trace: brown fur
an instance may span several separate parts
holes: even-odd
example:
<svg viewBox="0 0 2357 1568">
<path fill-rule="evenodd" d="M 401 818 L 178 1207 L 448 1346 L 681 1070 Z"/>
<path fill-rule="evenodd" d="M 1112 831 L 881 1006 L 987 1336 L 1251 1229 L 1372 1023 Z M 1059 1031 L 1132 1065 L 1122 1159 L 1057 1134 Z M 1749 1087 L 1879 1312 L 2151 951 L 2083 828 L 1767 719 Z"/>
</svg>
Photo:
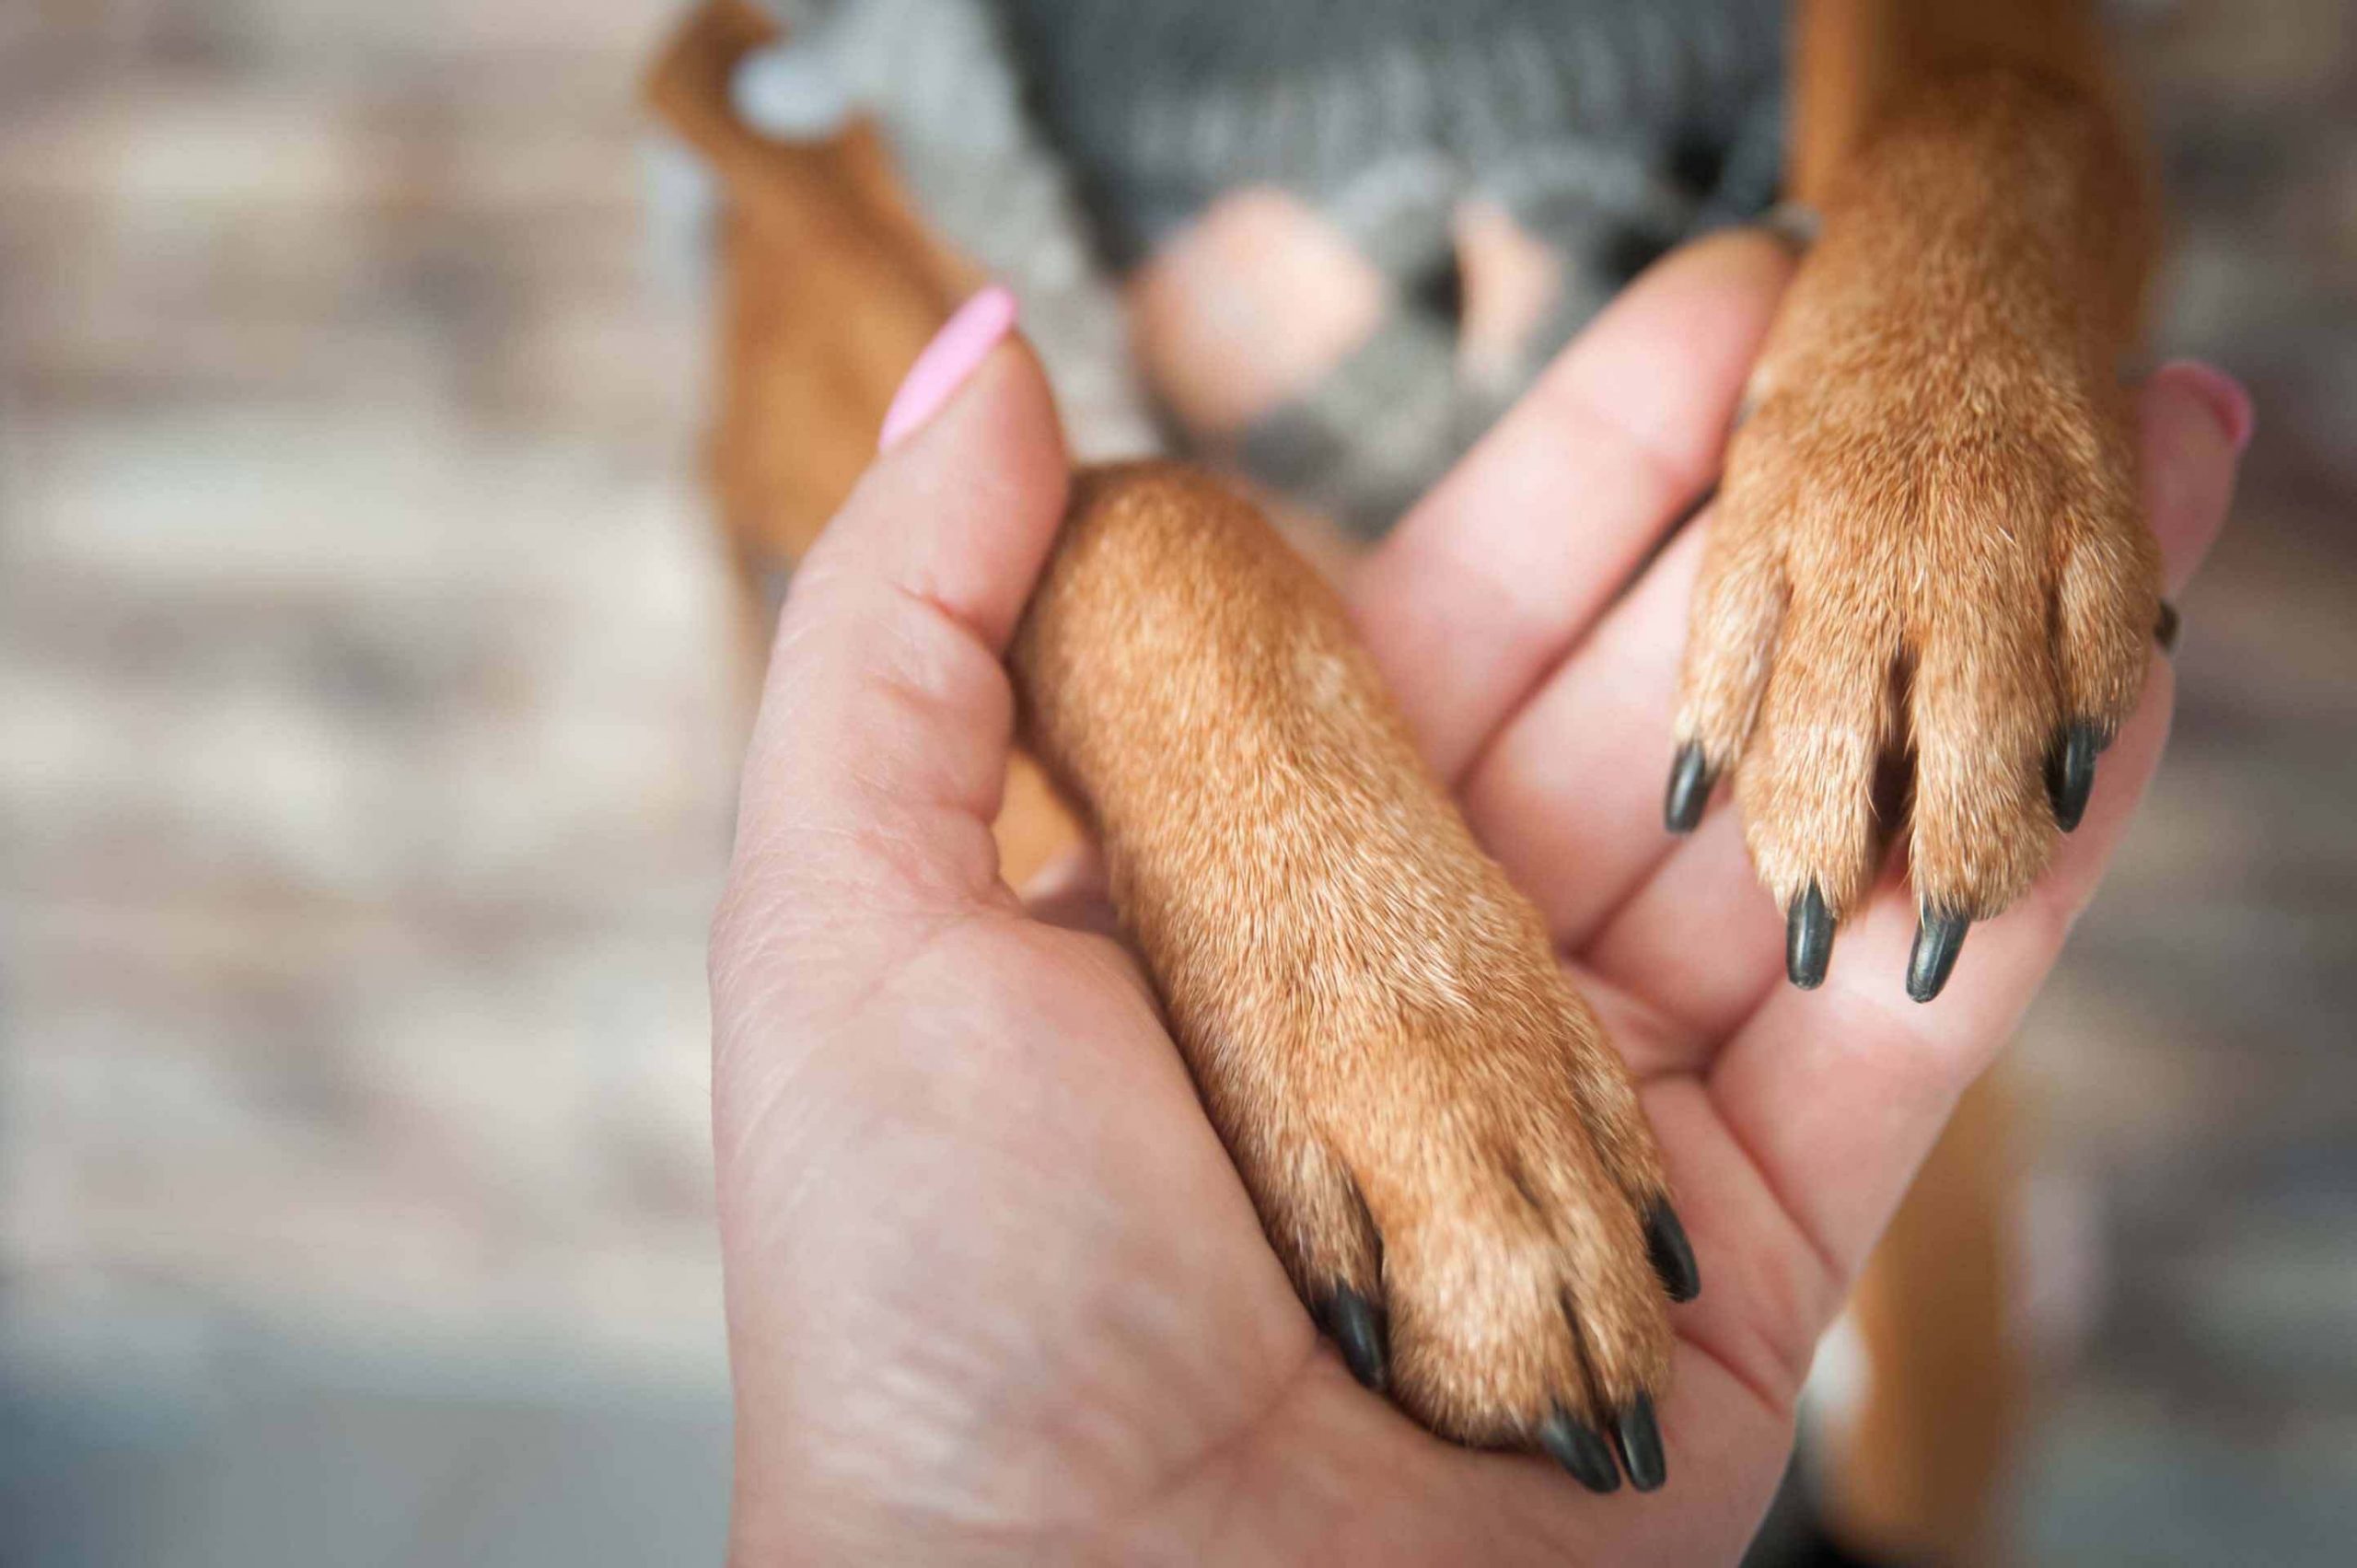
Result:
<svg viewBox="0 0 2357 1568">
<path fill-rule="evenodd" d="M 799 558 L 873 457 L 882 412 L 908 367 L 958 300 L 981 280 L 975 269 L 934 239 L 910 205 L 875 127 L 856 120 L 830 139 L 790 144 L 767 138 L 739 122 L 731 110 L 727 84 L 739 60 L 778 37 L 777 26 L 746 0 L 716 0 L 693 13 L 649 73 L 645 94 L 658 115 L 715 168 L 731 195 L 726 217 L 720 385 L 710 461 L 733 552 L 752 581 Z"/>
<path fill-rule="evenodd" d="M 1827 1435 L 1821 1505 L 1842 1544 L 1874 1561 L 1970 1565 L 2008 1562 L 2003 1525 L 1989 1504 L 2004 1478 L 2009 1449 L 2025 1422 L 2031 1374 L 2020 1347 L 2018 1200 L 2014 1094 L 2003 1062 L 1968 1088 L 1852 1294 L 1852 1319 L 1868 1353 L 1866 1381 L 1854 1418 Z"/>
<path fill-rule="evenodd" d="M 1482 1443 L 1523 1439 L 1557 1402 L 1597 1424 L 1665 1376 L 1671 1336 L 1639 1224 L 1642 1206 L 1664 1191 L 1658 1159 L 1622 1065 L 1556 963 L 1538 912 L 1483 853 L 1414 748 L 1330 593 L 1248 507 L 1190 470 L 1150 463 L 1083 473 L 1062 540 L 1018 635 L 1014 661 L 1029 738 L 1091 817 L 1124 922 L 1143 949 L 1205 1100 L 1296 1283 L 1313 1303 L 1346 1284 L 1389 1307 L 1394 1388 L 1402 1401 L 1445 1434 Z M 1173 788 L 1172 758 L 1186 758 L 1184 785 Z"/>
<path fill-rule="evenodd" d="M 775 23 L 745 0 L 710 0 L 691 14 L 647 74 L 646 99 L 664 122 L 713 164 L 727 188 L 717 401 L 709 469 L 737 580 L 750 672 L 761 668 L 770 628 L 772 587 L 842 504 L 874 455 L 884 412 L 909 366 L 981 273 L 930 235 L 918 219 L 872 124 L 856 120 L 832 138 L 790 145 L 763 137 L 736 120 L 727 86 L 740 59 L 781 36 Z M 1027 759 L 1016 759 L 996 830 L 1004 875 L 1019 887 L 1077 839 L 1070 817 Z"/>
<path fill-rule="evenodd" d="M 1700 742 L 1714 772 L 1730 770 L 1761 880 L 1787 905 L 1815 881 L 1838 918 L 1873 884 L 1881 843 L 1874 797 L 1877 761 L 1901 749 L 1914 760 L 1911 849 L 1915 890 L 1924 905 L 1984 919 L 2016 899 L 2045 864 L 2057 835 L 2042 777 L 2047 755 L 2065 722 L 2089 720 L 2108 736 L 2139 695 L 2158 610 L 2158 555 L 2137 506 L 2130 407 L 2119 372 L 2133 336 L 2147 230 L 2139 173 L 2101 101 L 2055 78 L 1993 63 L 1908 77 L 1895 110 L 1869 121 L 1824 187 L 1821 234 L 1781 308 L 1730 452 L 1720 519 L 1702 568 L 1682 684 L 1678 740 Z"/>
<path fill-rule="evenodd" d="M 1345 1283 L 1388 1307 L 1394 1392 L 1436 1430 L 1470 1441 L 1521 1443 L 1556 1400 L 1595 1423 L 1666 1375 L 1670 1330 L 1637 1220 L 1664 1179 L 1620 1063 L 1554 961 L 1535 912 L 1480 850 L 1416 754 L 1329 594 L 1244 504 L 1182 469 L 1147 464 L 1086 474 L 1015 652 L 1028 735 L 1103 842 L 1118 904 L 1279 1254 L 1313 1306 Z M 1915 758 L 1914 867 L 1921 895 L 1976 916 L 2000 909 L 2037 875 L 2055 837 L 2039 767 L 2061 721 L 2119 722 L 2140 690 L 2156 603 L 2154 552 L 2136 512 L 2118 364 L 2131 341 L 2149 227 L 2085 6 L 2031 0 L 1815 0 L 1804 11 L 1794 180 L 1825 221 L 1760 365 L 1697 600 L 1678 725 L 1736 784 L 1761 877 L 1785 899 L 1815 877 L 1837 912 L 1852 909 L 1875 873 L 1874 766 L 1882 751 L 1910 743 Z M 796 554 L 865 463 L 889 392 L 970 275 L 916 226 L 868 132 L 790 149 L 747 133 L 726 110 L 728 68 L 772 31 L 741 0 L 713 0 L 675 43 L 651 83 L 659 109 L 724 169 L 733 195 L 727 362 L 714 470 L 745 570 Z M 1037 776 L 1020 773 L 1002 837 L 1013 876 L 1060 837 Z"/>
</svg>

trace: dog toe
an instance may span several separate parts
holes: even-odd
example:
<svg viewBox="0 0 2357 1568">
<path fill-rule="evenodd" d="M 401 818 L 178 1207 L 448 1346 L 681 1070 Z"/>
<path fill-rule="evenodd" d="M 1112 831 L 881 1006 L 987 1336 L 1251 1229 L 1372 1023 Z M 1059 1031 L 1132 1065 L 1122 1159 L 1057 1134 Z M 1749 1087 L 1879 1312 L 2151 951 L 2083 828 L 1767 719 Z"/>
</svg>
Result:
<svg viewBox="0 0 2357 1568">
<path fill-rule="evenodd" d="M 1762 880 L 1788 913 L 1788 978 L 1804 990 L 1823 982 L 1830 960 L 1836 927 L 1870 889 L 1882 845 L 1875 793 L 1880 760 L 1893 730 L 1889 679 L 1896 641 L 1880 612 L 1835 601 L 1796 606 L 1774 654 L 1772 677 L 1736 783 L 1748 844 Z"/>
<path fill-rule="evenodd" d="M 1617 1488 L 1625 1453 L 1631 1483 L 1657 1484 L 1664 1469 L 1653 1403 L 1666 1384 L 1672 1342 L 1668 1308 L 1700 1292 L 1702 1271 L 1665 1185 L 1657 1154 L 1625 1073 L 1587 1010 L 1536 941 L 1492 951 L 1480 992 L 1443 998 L 1392 985 L 1351 988 L 1359 1004 L 1323 1016 L 1315 1034 L 1337 1049 L 1316 1080 L 1316 1101 L 1290 1102 L 1294 1079 L 1222 1099 L 1229 1142 L 1271 1240 L 1350 1374 L 1442 1435 L 1472 1446 L 1544 1450 L 1592 1491 Z"/>
<path fill-rule="evenodd" d="M 1415 1197 L 1424 1212 L 1397 1231 L 1387 1253 L 1387 1289 L 1391 1299 L 1393 1393 L 1402 1405 L 1442 1434 L 1475 1445 L 1543 1448 L 1595 1490 L 1605 1468 L 1600 1439 L 1666 1383 L 1671 1338 L 1667 1314 L 1673 1294 L 1655 1258 L 1659 1235 L 1592 1157 L 1554 1161 L 1547 1172 L 1514 1171 L 1471 1146 L 1444 1163 L 1442 1179 Z M 1668 1271 L 1681 1284 L 1697 1278 L 1689 1257 Z M 1573 1125 L 1554 1129 L 1575 1145 L 1580 1134 Z"/>
</svg>

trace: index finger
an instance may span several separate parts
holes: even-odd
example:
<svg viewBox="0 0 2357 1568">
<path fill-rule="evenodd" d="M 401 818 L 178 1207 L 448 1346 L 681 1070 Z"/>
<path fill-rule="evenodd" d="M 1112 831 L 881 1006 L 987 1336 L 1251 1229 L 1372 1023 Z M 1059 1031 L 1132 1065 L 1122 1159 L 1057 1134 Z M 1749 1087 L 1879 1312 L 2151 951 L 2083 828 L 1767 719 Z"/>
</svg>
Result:
<svg viewBox="0 0 2357 1568">
<path fill-rule="evenodd" d="M 1761 231 L 1742 231 L 1686 246 L 1643 275 L 1572 343 L 1521 401 L 1411 514 L 1355 573 L 1347 597 L 1363 636 L 1427 756 L 1443 777 L 1453 780 L 1531 687 L 1562 657 L 1659 540 L 1714 482 L 1738 397 L 1794 263 L 1786 249 Z"/>
</svg>

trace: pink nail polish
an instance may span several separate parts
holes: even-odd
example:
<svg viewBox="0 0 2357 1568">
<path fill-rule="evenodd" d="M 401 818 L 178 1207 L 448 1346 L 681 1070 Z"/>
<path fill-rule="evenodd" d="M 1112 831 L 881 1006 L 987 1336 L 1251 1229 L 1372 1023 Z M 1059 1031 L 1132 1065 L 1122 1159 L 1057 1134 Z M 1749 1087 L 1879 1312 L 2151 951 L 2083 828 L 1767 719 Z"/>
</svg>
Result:
<svg viewBox="0 0 2357 1568">
<path fill-rule="evenodd" d="M 895 394 L 883 420 L 878 450 L 888 452 L 936 414 L 1014 326 L 1017 302 L 1004 286 L 992 285 L 976 294 L 957 310 L 920 354 Z"/>
<path fill-rule="evenodd" d="M 2239 382 L 2223 371 L 2200 360 L 2176 360 L 2161 368 L 2183 380 L 2208 405 L 2237 455 L 2247 447 L 2255 427 L 2255 412 L 2251 397 Z"/>
</svg>

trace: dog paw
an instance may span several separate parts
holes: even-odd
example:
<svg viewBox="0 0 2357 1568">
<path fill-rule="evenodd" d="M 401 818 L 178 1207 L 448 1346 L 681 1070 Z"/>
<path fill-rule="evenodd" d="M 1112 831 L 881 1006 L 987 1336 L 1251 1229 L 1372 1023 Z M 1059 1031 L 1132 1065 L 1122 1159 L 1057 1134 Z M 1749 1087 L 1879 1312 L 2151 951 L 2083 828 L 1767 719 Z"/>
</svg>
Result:
<svg viewBox="0 0 2357 1568">
<path fill-rule="evenodd" d="M 1655 1411 L 1670 1363 L 1669 1301 L 1692 1296 L 1701 1282 L 1626 1068 L 1558 964 L 1538 912 L 1487 855 L 1421 758 L 1334 598 L 1246 505 L 1202 477 L 1166 464 L 1082 472 L 1063 534 L 1015 645 L 1027 736 L 1086 814 L 1103 849 L 1115 906 L 1145 962 L 1213 1124 L 1227 1145 L 1278 1257 L 1355 1374 L 1440 1434 L 1469 1444 L 1543 1449 L 1596 1491 L 1661 1485 L 1666 1468 Z"/>
<path fill-rule="evenodd" d="M 1980 84 L 1973 96 L 1931 106 L 1862 156 L 1785 301 L 1733 444 L 1689 633 L 1666 816 L 1673 830 L 1692 827 L 1715 778 L 1730 774 L 1756 869 L 1789 916 L 1788 970 L 1804 988 L 1823 981 L 1837 924 L 1869 891 L 1902 800 L 1921 923 L 1906 986 L 1922 1002 L 1945 985 L 1970 923 L 1995 914 L 2025 891 L 2086 807 L 2099 753 L 2135 705 L 2160 617 L 2158 554 L 2138 505 L 2130 406 L 2107 346 L 2123 340 L 2099 242 L 2083 231 L 2099 163 L 2082 117 L 2017 84 Z M 2010 159 L 2025 163 L 2019 179 L 1996 181 Z"/>
<path fill-rule="evenodd" d="M 1462 820 L 1421 770 L 1371 736 L 1336 790 L 1296 784 L 1288 837 L 1248 834 L 1207 867 L 1222 888 L 1220 924 L 1181 923 L 1134 877 L 1131 905 L 1149 911 L 1144 930 L 1178 1036 L 1277 1253 L 1353 1373 L 1442 1435 L 1474 1446 L 1542 1448 L 1594 1491 L 1659 1486 L 1666 1469 L 1654 1407 L 1670 1365 L 1669 1304 L 1697 1293 L 1701 1279 L 1625 1067 L 1555 959 L 1538 912 L 1479 849 Z"/>
<path fill-rule="evenodd" d="M 1670 1361 L 1669 1303 L 1696 1294 L 1701 1278 L 1625 1071 L 1593 1016 L 1559 971 L 1528 909 L 1467 842 L 1461 864 L 1390 860 L 1357 886 L 1347 865 L 1333 868 L 1340 886 L 1306 888 L 1302 913 L 1328 910 L 1359 938 L 1287 967 L 1299 983 L 1202 1004 L 1175 997 L 1174 1020 L 1185 1037 L 1225 1043 L 1197 1055 L 1200 1082 L 1280 1256 L 1353 1372 L 1441 1434 L 1473 1445 L 1542 1448 L 1593 1491 L 1660 1486 L 1666 1466 L 1654 1408 Z"/>
</svg>

